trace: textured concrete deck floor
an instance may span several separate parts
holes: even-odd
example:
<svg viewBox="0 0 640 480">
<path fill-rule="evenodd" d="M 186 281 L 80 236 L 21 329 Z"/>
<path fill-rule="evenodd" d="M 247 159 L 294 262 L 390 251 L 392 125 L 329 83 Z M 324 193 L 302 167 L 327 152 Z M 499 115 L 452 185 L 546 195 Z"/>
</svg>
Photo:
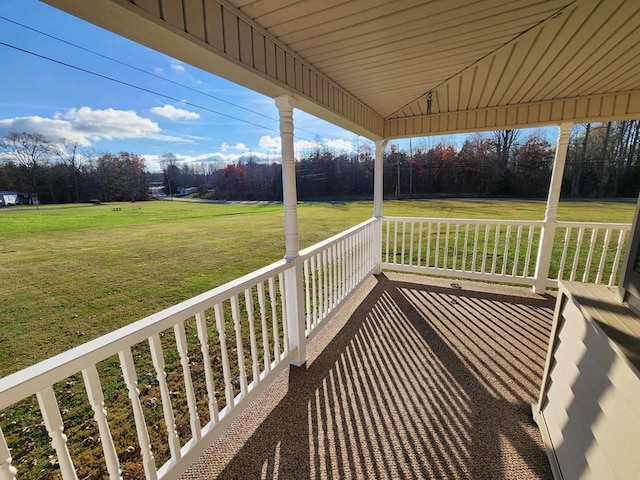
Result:
<svg viewBox="0 0 640 480">
<path fill-rule="evenodd" d="M 391 273 L 371 278 L 310 343 L 307 368 L 292 368 L 280 376 L 182 478 L 189 479 L 233 478 L 238 479 L 269 478 L 288 479 L 325 478 L 552 479 L 538 429 L 532 419 L 530 405 L 537 397 L 555 299 L 536 295 L 527 289 L 427 278 Z"/>
</svg>

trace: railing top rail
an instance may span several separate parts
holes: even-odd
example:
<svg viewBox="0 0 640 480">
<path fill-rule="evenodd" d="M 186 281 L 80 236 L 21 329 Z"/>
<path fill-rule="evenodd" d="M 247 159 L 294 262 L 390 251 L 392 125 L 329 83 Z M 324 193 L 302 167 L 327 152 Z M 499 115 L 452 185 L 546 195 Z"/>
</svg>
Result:
<svg viewBox="0 0 640 480">
<path fill-rule="evenodd" d="M 377 218 L 371 218 L 340 233 L 329 238 L 304 249 L 300 251 L 299 256 L 302 261 L 312 256 L 316 253 L 333 245 L 344 239 L 376 222 Z"/>
<path fill-rule="evenodd" d="M 449 223 L 453 224 L 457 223 L 476 224 L 520 225 L 529 226 L 539 226 L 544 225 L 544 221 L 538 220 L 510 220 L 488 219 L 476 219 L 454 218 L 426 217 L 410 217 L 388 216 L 384 216 L 383 220 L 393 221 L 416 222 L 432 222 Z"/>
<path fill-rule="evenodd" d="M 614 223 L 592 222 L 566 221 L 557 221 L 555 225 L 562 227 L 590 227 L 602 229 L 606 228 L 626 230 L 631 230 L 631 223 Z"/>
<path fill-rule="evenodd" d="M 283 259 L 232 281 L 123 327 L 43 361 L 0 379 L 0 410 L 9 406 L 40 391 L 45 386 L 51 385 L 80 372 L 85 368 L 117 354 L 124 348 L 137 344 L 183 320 L 187 319 L 259 283 L 286 270 L 292 264 Z"/>
</svg>

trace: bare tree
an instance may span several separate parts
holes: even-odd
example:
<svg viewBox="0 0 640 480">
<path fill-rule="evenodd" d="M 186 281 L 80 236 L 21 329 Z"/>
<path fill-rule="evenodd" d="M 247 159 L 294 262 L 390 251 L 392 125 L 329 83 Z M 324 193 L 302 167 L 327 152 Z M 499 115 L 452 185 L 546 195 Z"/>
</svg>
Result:
<svg viewBox="0 0 640 480">
<path fill-rule="evenodd" d="M 73 187 L 73 194 L 74 202 L 77 203 L 80 201 L 79 188 L 79 171 L 82 164 L 89 155 L 80 151 L 80 144 L 76 141 L 70 141 L 63 138 L 53 149 L 54 154 L 67 166 L 71 175 Z"/>
<path fill-rule="evenodd" d="M 20 132 L 10 132 L 5 136 L 0 139 L 0 149 L 4 150 L 9 156 L 14 158 L 26 171 L 30 179 L 32 193 L 37 194 L 37 182 L 39 170 L 42 164 L 46 163 L 52 152 L 52 143 L 43 135 L 38 133 Z"/>
</svg>

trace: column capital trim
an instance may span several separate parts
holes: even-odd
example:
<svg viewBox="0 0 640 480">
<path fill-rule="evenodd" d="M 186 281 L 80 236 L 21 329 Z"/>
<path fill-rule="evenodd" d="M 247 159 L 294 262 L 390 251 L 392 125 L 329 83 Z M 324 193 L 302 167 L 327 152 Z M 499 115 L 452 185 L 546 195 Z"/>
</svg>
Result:
<svg viewBox="0 0 640 480">
<path fill-rule="evenodd" d="M 278 109 L 283 110 L 293 110 L 296 106 L 296 101 L 295 97 L 291 95 L 286 94 L 275 97 L 275 103 Z"/>
</svg>

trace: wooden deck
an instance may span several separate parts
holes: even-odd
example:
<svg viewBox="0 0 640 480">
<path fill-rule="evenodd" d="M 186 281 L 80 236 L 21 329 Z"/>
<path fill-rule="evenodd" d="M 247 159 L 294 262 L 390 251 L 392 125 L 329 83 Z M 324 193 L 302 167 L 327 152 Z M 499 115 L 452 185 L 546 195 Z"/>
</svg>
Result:
<svg viewBox="0 0 640 480">
<path fill-rule="evenodd" d="M 552 479 L 551 472 L 537 426 L 533 422 L 530 404 L 535 401 L 540 386 L 555 298 L 534 294 L 528 289 L 387 273 L 370 279 L 309 344 L 309 360 L 305 368 L 291 368 L 278 378 L 182 478 L 187 479 L 235 478 L 276 478 L 281 479 L 338 478 Z"/>
</svg>

